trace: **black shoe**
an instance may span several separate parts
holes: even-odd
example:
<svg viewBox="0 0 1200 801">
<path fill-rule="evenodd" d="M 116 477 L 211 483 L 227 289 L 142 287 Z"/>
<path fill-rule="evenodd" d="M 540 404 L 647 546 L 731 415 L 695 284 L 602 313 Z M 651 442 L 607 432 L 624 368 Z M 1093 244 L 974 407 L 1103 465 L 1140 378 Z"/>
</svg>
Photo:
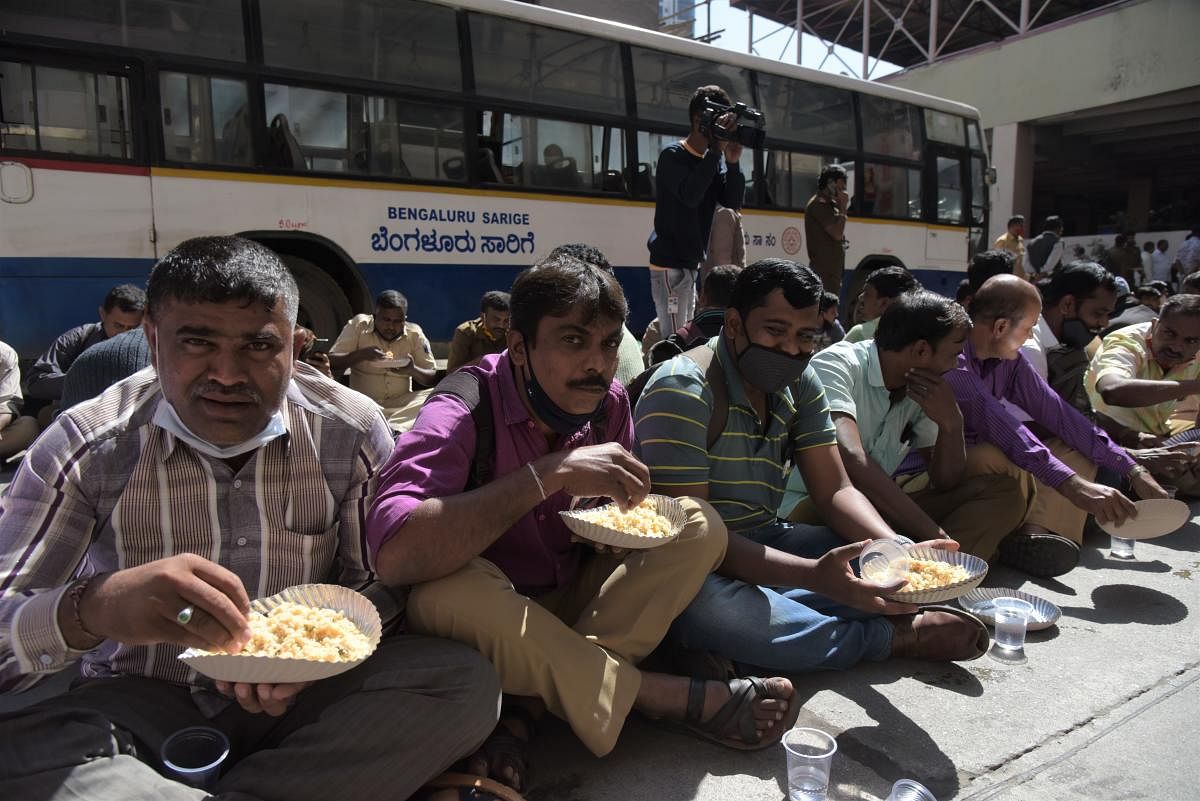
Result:
<svg viewBox="0 0 1200 801">
<path fill-rule="evenodd" d="M 999 561 L 1003 564 L 1038 578 L 1050 578 L 1068 573 L 1078 564 L 1080 551 L 1079 546 L 1067 538 L 1048 532 L 1038 533 L 1014 533 L 1002 540 L 999 546 Z"/>
</svg>

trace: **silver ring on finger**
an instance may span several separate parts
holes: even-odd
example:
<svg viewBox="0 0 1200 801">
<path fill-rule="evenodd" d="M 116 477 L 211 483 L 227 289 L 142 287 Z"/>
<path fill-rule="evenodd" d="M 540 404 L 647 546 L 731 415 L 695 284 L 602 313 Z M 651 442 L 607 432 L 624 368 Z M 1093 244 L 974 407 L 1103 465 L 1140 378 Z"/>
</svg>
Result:
<svg viewBox="0 0 1200 801">
<path fill-rule="evenodd" d="M 181 625 L 185 626 L 190 623 L 195 613 L 195 609 L 192 605 L 188 605 L 179 610 L 175 617 L 176 621 Z"/>
</svg>

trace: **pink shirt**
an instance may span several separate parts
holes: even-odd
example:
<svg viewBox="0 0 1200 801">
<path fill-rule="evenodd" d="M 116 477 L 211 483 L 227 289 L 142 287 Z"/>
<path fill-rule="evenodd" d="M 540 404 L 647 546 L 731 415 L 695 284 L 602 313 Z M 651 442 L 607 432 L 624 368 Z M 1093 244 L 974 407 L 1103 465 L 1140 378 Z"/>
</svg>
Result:
<svg viewBox="0 0 1200 801">
<path fill-rule="evenodd" d="M 475 449 L 476 427 L 466 404 L 453 395 L 433 395 L 422 409 L 413 428 L 398 439 L 394 453 L 380 474 L 379 489 L 367 522 L 367 544 L 373 561 L 386 541 L 398 534 L 412 512 L 424 499 L 457 495 L 464 491 Z M 633 431 L 629 400 L 620 382 L 612 382 L 606 399 L 602 439 L 591 422 L 550 448 L 521 399 L 508 353 L 504 353 L 485 356 L 477 366 L 463 368 L 479 377 L 489 393 L 494 422 L 495 440 L 493 476 L 497 478 L 517 470 L 554 450 L 567 450 L 614 440 L 632 451 Z M 578 566 L 580 546 L 571 542 L 570 533 L 557 513 L 568 508 L 572 499 L 566 492 L 557 492 L 522 516 L 510 529 L 480 555 L 498 565 L 522 594 L 538 596 L 572 581 Z"/>
</svg>

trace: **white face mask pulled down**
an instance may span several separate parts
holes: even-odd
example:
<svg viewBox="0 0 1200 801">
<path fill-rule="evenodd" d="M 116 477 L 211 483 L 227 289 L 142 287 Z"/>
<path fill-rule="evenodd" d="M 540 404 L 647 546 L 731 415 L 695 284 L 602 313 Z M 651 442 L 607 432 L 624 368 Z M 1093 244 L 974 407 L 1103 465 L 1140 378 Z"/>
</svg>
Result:
<svg viewBox="0 0 1200 801">
<path fill-rule="evenodd" d="M 166 397 L 159 400 L 152 423 L 168 431 L 197 451 L 219 459 L 231 459 L 257 449 L 287 433 L 282 412 L 277 409 L 259 433 L 242 443 L 226 446 L 217 446 L 199 437 L 184 424 Z"/>
</svg>

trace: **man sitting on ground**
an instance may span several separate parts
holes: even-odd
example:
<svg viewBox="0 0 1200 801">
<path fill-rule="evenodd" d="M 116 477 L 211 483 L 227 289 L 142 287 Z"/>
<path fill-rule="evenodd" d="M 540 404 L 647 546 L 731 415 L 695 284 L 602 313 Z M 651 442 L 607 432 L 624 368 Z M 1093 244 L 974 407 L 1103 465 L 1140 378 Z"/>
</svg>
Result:
<svg viewBox="0 0 1200 801">
<path fill-rule="evenodd" d="M 271 250 L 236 236 L 187 240 L 167 254 L 150 275 L 145 327 L 155 365 L 62 414 L 32 448 L 0 505 L 0 690 L 20 692 L 83 658 L 82 679 L 68 692 L 0 717 L 0 784 L 5 798 L 286 799 L 294 801 L 407 797 L 441 770 L 476 747 L 496 721 L 499 688 L 494 672 L 477 653 L 454 642 L 416 636 L 387 635 L 363 664 L 333 678 L 298 684 L 214 684 L 176 658 L 187 647 L 238 652 L 250 639 L 249 602 L 310 581 L 335 583 L 357 590 L 376 604 L 387 633 L 400 615 L 398 600 L 369 569 L 361 532 L 379 468 L 390 453 L 392 439 L 374 404 L 293 360 L 299 290 L 287 268 Z M 221 730 L 234 745 L 211 794 L 161 774 L 160 749 L 170 733 L 198 724 Z"/>
<path fill-rule="evenodd" d="M 100 321 L 77 326 L 60 335 L 51 346 L 35 363 L 26 379 L 26 392 L 29 397 L 57 402 L 61 397 L 66 374 L 74 360 L 89 347 L 121 333 L 136 328 L 141 324 L 146 301 L 144 290 L 130 284 L 123 284 L 110 289 L 98 311 Z"/>
<path fill-rule="evenodd" d="M 532 734 L 531 709 L 545 708 L 565 721 L 594 755 L 610 752 L 631 710 L 685 722 L 704 736 L 737 747 L 764 747 L 778 741 L 798 712 L 788 680 L 692 683 L 685 677 L 640 670 L 635 666 L 657 646 L 670 624 L 724 557 L 727 530 L 706 502 L 683 499 L 686 521 L 678 538 L 657 548 L 616 554 L 575 542 L 559 515 L 581 498 L 611 498 L 624 509 L 637 505 L 650 491 L 647 468 L 632 456 L 633 428 L 626 391 L 613 377 L 627 304 L 613 274 L 567 255 L 547 258 L 518 276 L 512 288 L 508 349 L 448 377 L 422 410 L 412 430 L 401 436 L 383 475 L 376 504 L 370 513 L 368 543 L 381 578 L 393 584 L 416 584 L 406 607 L 409 630 L 453 638 L 475 647 L 494 662 L 509 697 L 498 728 L 470 767 L 519 788 L 525 783 L 524 742 Z"/>
<path fill-rule="evenodd" d="M 812 363 L 825 391 L 837 434 L 839 453 L 850 479 L 896 531 L 917 541 L 954 538 L 962 550 L 987 558 L 994 554 L 999 541 L 1019 524 L 1027 501 L 1015 480 L 993 476 L 964 477 L 965 453 L 962 418 L 954 394 L 942 375 L 956 367 L 971 325 L 962 307 L 935 293 L 919 290 L 899 296 L 883 315 L 874 339 L 859 343 L 843 343 L 820 352 Z M 781 512 L 793 521 L 820 522 L 799 471 L 791 471 Z M 892 479 L 911 449 L 924 453 L 927 472 Z"/>
<path fill-rule="evenodd" d="M 1197 425 L 1193 406 L 1185 416 L 1177 408 L 1180 403 L 1200 393 L 1200 295 L 1177 294 L 1165 303 L 1157 321 L 1128 327 L 1108 334 L 1092 360 L 1085 379 L 1088 395 L 1102 425 L 1119 438 L 1141 434 L 1153 438 L 1166 438 Z M 1160 440 L 1141 438 L 1144 444 L 1155 444 Z"/>
<path fill-rule="evenodd" d="M 839 320 L 839 296 L 833 292 L 827 290 L 822 293 L 819 305 L 819 314 L 821 334 L 816 350 L 819 351 L 831 345 L 841 341 L 845 338 L 846 333 Z"/>
<path fill-rule="evenodd" d="M 1118 475 L 1129 479 L 1139 498 L 1166 497 L 1147 469 L 1136 464 L 1129 454 L 1054 391 L 1020 351 L 1041 315 L 1041 298 L 1033 284 L 1013 276 L 1000 275 L 987 280 L 971 301 L 971 316 L 974 323 L 958 367 L 945 375 L 955 392 L 965 423 L 968 475 L 1005 473 L 1018 479 L 1027 498 L 1034 499 L 1041 493 L 1057 492 L 1076 507 L 1095 516 L 1099 522 L 1122 521 L 1136 513 L 1132 503 L 1121 491 L 1089 481 L 1052 453 L 1039 437 L 1012 415 L 1002 400 L 1023 409 L 1044 430 L 1097 465 L 1107 467 Z M 1015 532 L 1000 542 L 999 561 L 1034 576 L 1049 577 L 1067 573 L 1078 562 L 1079 542 L 1032 527 Z"/>
<path fill-rule="evenodd" d="M 654 365 L 680 354 L 717 335 L 723 324 L 725 312 L 731 301 L 736 280 L 743 268 L 731 264 L 715 266 L 708 271 L 701 289 L 696 316 L 688 323 L 651 349 L 649 363 Z"/>
<path fill-rule="evenodd" d="M 409 428 L 429 392 L 413 388 L 414 379 L 424 385 L 433 386 L 436 378 L 436 366 L 429 342 L 420 327 L 407 319 L 408 301 L 399 291 L 387 290 L 377 296 L 373 315 L 359 314 L 348 321 L 328 354 L 334 376 L 340 376 L 350 368 L 350 387 L 373 399 L 382 409 L 390 427 L 396 432 Z"/>
<path fill-rule="evenodd" d="M 868 340 L 873 337 L 881 316 L 892 301 L 903 293 L 919 289 L 920 285 L 907 269 L 897 266 L 890 266 L 875 270 L 867 277 L 862 294 L 862 312 L 859 323 L 846 334 L 845 341 L 852 343 Z"/>
<path fill-rule="evenodd" d="M 731 529 L 726 557 L 670 631 L 671 642 L 686 651 L 711 652 L 736 663 L 789 673 L 848 668 L 863 660 L 883 660 L 890 656 L 945 660 L 981 656 L 980 639 L 987 640 L 978 623 L 945 611 L 916 609 L 881 597 L 898 585 L 876 585 L 856 578 L 849 566 L 868 540 L 897 536 L 846 477 L 820 380 L 808 362 L 815 341 L 821 283 L 809 268 L 784 259 L 763 259 L 741 273 L 721 334 L 702 346 L 661 365 L 648 382 L 636 406 L 638 452 L 648 465 L 654 490 L 667 495 L 706 497 Z M 803 475 L 818 507 L 834 529 L 784 522 L 778 516 L 784 489 L 784 469 L 790 460 Z M 957 547 L 944 539 L 936 545 Z"/>
<path fill-rule="evenodd" d="M 14 349 L 4 342 L 0 342 L 0 469 L 5 461 L 26 449 L 36 438 L 40 429 L 36 419 L 20 414 L 23 401 L 20 379 L 18 355 Z"/>
<path fill-rule="evenodd" d="M 61 408 L 65 410 L 97 396 L 114 384 L 147 367 L 151 362 L 150 348 L 144 330 L 139 327 L 105 340 L 89 348 L 73 361 L 66 374 L 61 399 Z"/>
<path fill-rule="evenodd" d="M 480 316 L 459 325 L 454 332 L 447 360 L 446 371 L 452 372 L 462 367 L 476 365 L 483 356 L 504 351 L 510 318 L 508 292 L 490 291 L 482 295 Z"/>
</svg>

